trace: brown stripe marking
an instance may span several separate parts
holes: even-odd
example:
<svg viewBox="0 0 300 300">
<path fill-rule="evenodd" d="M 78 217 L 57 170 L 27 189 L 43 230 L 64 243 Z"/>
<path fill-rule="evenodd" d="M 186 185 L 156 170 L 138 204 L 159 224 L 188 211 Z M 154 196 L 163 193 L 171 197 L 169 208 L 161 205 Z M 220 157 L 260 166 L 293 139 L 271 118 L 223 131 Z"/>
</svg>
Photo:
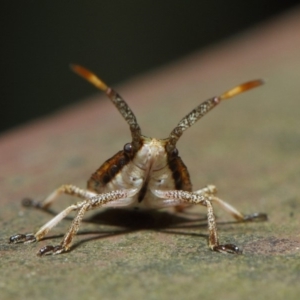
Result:
<svg viewBox="0 0 300 300">
<path fill-rule="evenodd" d="M 168 165 L 172 173 L 172 175 L 175 185 L 175 189 L 178 190 L 192 191 L 192 186 L 187 168 L 179 156 L 176 157 L 172 158 L 168 161 Z"/>
<path fill-rule="evenodd" d="M 131 159 L 128 155 L 123 152 L 125 151 L 119 151 L 119 152 L 109 159 L 103 163 L 99 169 L 94 173 L 91 176 L 87 184 L 88 189 L 91 190 L 101 193 L 101 188 L 103 187 L 113 179 L 116 175 L 116 174 L 120 172 L 124 166 L 128 164 Z"/>
</svg>

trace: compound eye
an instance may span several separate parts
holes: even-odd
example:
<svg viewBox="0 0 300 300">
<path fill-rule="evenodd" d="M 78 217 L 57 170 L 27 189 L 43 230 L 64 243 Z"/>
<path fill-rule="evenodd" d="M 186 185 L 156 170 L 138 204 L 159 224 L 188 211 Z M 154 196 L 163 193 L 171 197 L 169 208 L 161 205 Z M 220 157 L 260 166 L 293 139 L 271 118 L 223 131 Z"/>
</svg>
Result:
<svg viewBox="0 0 300 300">
<path fill-rule="evenodd" d="M 177 157 L 179 153 L 177 149 L 178 148 L 174 148 L 171 153 L 172 158 L 173 157 Z"/>
<path fill-rule="evenodd" d="M 123 149 L 126 154 L 131 154 L 132 152 L 132 144 L 131 143 L 127 143 L 125 144 Z"/>
</svg>

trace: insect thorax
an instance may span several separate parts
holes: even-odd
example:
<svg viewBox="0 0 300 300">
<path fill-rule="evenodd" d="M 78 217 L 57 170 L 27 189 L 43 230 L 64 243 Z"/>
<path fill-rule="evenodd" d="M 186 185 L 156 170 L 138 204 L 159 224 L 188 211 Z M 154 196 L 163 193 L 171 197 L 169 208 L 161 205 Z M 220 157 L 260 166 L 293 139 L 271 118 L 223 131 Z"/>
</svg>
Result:
<svg viewBox="0 0 300 300">
<path fill-rule="evenodd" d="M 155 207 L 159 206 L 159 199 L 151 192 L 156 189 L 163 190 L 172 190 L 177 189 L 190 191 L 191 187 L 190 178 L 186 167 L 179 156 L 177 150 L 170 154 L 165 151 L 167 140 L 161 140 L 152 138 L 142 137 L 140 147 L 135 152 L 132 148 L 131 144 L 126 144 L 123 150 L 119 152 L 109 159 L 93 174 L 88 182 L 88 188 L 98 193 L 108 192 L 113 190 L 137 188 L 140 191 L 130 200 L 130 206 Z M 117 204 L 122 206 L 122 202 Z"/>
</svg>

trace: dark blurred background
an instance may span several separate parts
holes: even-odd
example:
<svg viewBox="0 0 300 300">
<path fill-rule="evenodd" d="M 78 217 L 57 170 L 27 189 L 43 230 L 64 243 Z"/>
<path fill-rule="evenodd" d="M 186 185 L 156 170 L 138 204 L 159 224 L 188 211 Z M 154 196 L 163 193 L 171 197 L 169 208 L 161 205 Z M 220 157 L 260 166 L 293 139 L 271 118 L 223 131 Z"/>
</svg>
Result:
<svg viewBox="0 0 300 300">
<path fill-rule="evenodd" d="M 259 22 L 280 14 L 299 3 L 294 0 L 254 0 L 250 1 L 230 0 L 195 0 L 177 1 L 126 0 L 95 1 L 28 0 L 24 1 L 5 1 L 1 9 L 1 57 L 2 75 L 0 132 L 29 120 L 49 113 L 74 102 L 96 91 L 83 81 L 79 81 L 69 70 L 69 63 L 79 63 L 93 70 L 111 85 L 115 84 L 137 74 L 170 62 L 210 44 L 226 38 L 252 26 L 259 26 Z"/>
</svg>

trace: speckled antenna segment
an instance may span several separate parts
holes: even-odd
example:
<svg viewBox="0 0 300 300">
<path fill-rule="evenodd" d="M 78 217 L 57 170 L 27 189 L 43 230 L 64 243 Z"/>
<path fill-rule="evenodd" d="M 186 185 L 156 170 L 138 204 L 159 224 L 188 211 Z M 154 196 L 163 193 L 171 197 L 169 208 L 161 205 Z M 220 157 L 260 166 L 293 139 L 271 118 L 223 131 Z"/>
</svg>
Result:
<svg viewBox="0 0 300 300">
<path fill-rule="evenodd" d="M 84 67 L 80 66 L 81 65 L 72 64 L 71 69 L 80 76 L 88 81 L 99 89 L 105 92 L 110 99 L 121 114 L 129 125 L 132 134 L 133 142 L 132 142 L 134 150 L 136 151 L 139 149 L 140 143 L 141 130 L 138 124 L 135 116 L 123 98 L 116 92 L 111 88 L 107 86 L 104 82 L 93 73 Z"/>
<path fill-rule="evenodd" d="M 111 88 L 106 89 L 106 93 L 118 110 L 124 118 L 128 124 L 129 124 L 132 136 L 133 142 L 133 147 L 137 148 L 139 147 L 141 132 L 140 126 L 138 125 L 137 120 L 134 114 L 128 105 L 122 97 L 116 92 Z"/>
<path fill-rule="evenodd" d="M 172 131 L 169 136 L 169 142 L 167 146 L 167 151 L 170 152 L 175 148 L 176 143 L 181 136 L 185 130 L 189 128 L 214 107 L 218 104 L 219 104 L 221 99 L 218 97 L 214 97 L 209 99 L 202 103 L 194 109 L 181 120 L 178 124 Z"/>
</svg>

